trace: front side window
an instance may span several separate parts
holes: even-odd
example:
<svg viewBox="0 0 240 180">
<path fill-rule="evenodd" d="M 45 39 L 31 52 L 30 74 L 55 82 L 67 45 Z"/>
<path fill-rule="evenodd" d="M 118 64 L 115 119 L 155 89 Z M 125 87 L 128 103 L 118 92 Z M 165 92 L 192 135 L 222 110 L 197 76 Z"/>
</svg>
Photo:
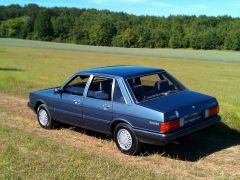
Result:
<svg viewBox="0 0 240 180">
<path fill-rule="evenodd" d="M 94 77 L 90 85 L 87 95 L 87 97 L 95 98 L 96 99 L 106 100 L 111 101 L 111 99 L 113 79 L 101 77 Z"/>
<path fill-rule="evenodd" d="M 127 80 L 128 83 L 137 101 L 139 102 L 157 97 L 162 96 L 166 96 L 172 93 L 174 93 L 180 91 L 184 89 L 184 86 L 182 85 L 176 80 L 171 76 L 165 72 L 161 72 L 149 75 L 144 75 L 139 77 L 135 77 L 128 79 Z"/>
<path fill-rule="evenodd" d="M 83 75 L 81 76 L 77 76 L 70 81 L 64 88 L 64 90 L 63 88 L 64 93 L 70 94 L 83 96 L 83 93 L 87 82 L 89 78 L 89 76 Z"/>
</svg>

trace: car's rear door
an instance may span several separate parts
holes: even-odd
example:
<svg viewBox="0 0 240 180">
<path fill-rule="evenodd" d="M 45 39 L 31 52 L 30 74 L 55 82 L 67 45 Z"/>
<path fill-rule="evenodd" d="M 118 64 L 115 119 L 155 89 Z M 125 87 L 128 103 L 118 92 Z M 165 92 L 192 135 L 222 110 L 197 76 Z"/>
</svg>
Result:
<svg viewBox="0 0 240 180">
<path fill-rule="evenodd" d="M 54 116 L 56 119 L 66 123 L 83 127 L 84 123 L 82 111 L 83 95 L 85 88 L 86 85 L 89 78 L 89 75 L 77 75 L 71 79 L 63 88 L 63 92 L 58 94 L 57 95 L 54 105 Z"/>
<path fill-rule="evenodd" d="M 85 122 L 85 126 L 86 128 L 101 132 L 108 133 L 109 133 L 109 127 L 112 120 L 113 115 L 112 108 L 112 97 L 113 81 L 115 81 L 111 78 L 104 77 L 100 76 L 94 76 L 89 87 L 85 97 L 83 101 L 83 117 Z"/>
</svg>

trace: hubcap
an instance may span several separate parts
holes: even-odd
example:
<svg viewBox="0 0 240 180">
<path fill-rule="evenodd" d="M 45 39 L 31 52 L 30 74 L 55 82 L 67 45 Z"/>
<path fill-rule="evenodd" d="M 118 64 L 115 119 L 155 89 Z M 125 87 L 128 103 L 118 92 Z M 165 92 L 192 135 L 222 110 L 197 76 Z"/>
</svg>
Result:
<svg viewBox="0 0 240 180">
<path fill-rule="evenodd" d="M 46 110 L 42 109 L 41 108 L 38 114 L 39 119 L 40 123 L 44 126 L 46 126 L 48 122 L 48 116 Z"/>
<path fill-rule="evenodd" d="M 122 149 L 127 151 L 128 150 L 132 147 L 132 137 L 130 133 L 125 129 L 120 129 L 117 134 L 117 140 L 119 145 Z"/>
</svg>

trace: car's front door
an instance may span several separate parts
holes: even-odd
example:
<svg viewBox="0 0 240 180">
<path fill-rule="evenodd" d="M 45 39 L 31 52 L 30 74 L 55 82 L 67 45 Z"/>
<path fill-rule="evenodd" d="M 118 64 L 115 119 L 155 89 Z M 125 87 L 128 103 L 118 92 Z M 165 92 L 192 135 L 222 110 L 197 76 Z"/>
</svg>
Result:
<svg viewBox="0 0 240 180">
<path fill-rule="evenodd" d="M 92 129 L 97 131 L 104 132 L 108 133 L 110 124 L 112 120 L 113 115 L 112 108 L 112 93 L 113 79 L 109 78 L 94 76 L 88 90 L 83 102 L 83 117 L 85 121 L 85 124 L 86 128 Z"/>
<path fill-rule="evenodd" d="M 74 77 L 63 87 L 63 92 L 56 95 L 57 97 L 54 106 L 54 117 L 59 120 L 66 123 L 83 127 L 84 126 L 84 122 L 82 114 L 83 92 L 84 94 L 85 87 L 90 76 L 86 75 L 78 75 Z"/>
</svg>

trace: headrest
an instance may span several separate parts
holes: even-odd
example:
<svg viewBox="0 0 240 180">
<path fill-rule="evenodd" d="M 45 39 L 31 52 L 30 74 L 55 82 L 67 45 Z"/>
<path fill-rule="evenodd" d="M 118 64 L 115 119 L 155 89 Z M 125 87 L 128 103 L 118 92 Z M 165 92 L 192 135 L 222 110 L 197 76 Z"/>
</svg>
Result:
<svg viewBox="0 0 240 180">
<path fill-rule="evenodd" d="M 101 81 L 99 82 L 98 82 L 97 86 L 98 84 L 98 90 L 101 91 L 102 91 L 103 87 L 102 89 L 103 85 Z"/>
<path fill-rule="evenodd" d="M 159 81 L 155 83 L 155 87 L 161 92 L 164 92 L 169 91 L 169 84 L 168 80 L 162 80 L 160 81 Z"/>
<path fill-rule="evenodd" d="M 137 85 L 141 85 L 141 81 L 139 77 L 135 77 L 137 78 L 133 78 L 129 80 L 129 85 L 132 87 Z"/>
</svg>

